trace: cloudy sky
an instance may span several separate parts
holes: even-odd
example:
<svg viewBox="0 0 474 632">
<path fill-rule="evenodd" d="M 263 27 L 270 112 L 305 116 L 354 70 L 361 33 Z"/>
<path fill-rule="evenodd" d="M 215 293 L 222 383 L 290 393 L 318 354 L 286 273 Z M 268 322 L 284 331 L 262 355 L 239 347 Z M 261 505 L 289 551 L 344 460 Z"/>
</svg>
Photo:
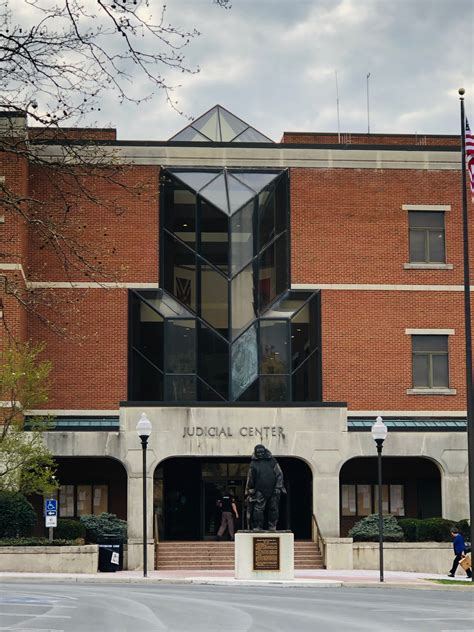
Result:
<svg viewBox="0 0 474 632">
<path fill-rule="evenodd" d="M 337 131 L 336 72 L 339 90 L 341 132 L 367 132 L 367 76 L 369 72 L 370 132 L 439 133 L 459 133 L 459 123 L 457 89 L 462 86 L 466 89 L 466 108 L 474 123 L 474 0 L 232 0 L 231 10 L 222 10 L 210 0 L 167 0 L 169 22 L 184 29 L 196 28 L 202 34 L 186 47 L 186 64 L 201 68 L 198 74 L 166 75 L 169 82 L 182 85 L 174 93 L 181 109 L 189 116 L 198 116 L 218 102 L 277 142 L 284 131 Z M 102 126 L 114 125 L 121 139 L 166 140 L 188 123 L 167 105 L 161 93 L 154 98 L 138 107 L 128 104 L 119 106 L 117 99 L 106 97 L 97 123 Z M 133 89 L 138 91 L 142 88 L 137 80 Z"/>
</svg>

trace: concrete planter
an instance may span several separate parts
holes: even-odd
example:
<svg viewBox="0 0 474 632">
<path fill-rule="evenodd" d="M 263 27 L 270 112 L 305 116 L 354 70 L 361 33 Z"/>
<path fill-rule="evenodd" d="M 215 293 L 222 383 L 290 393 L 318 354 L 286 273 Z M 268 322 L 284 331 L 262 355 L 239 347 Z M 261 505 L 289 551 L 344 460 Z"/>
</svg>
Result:
<svg viewBox="0 0 474 632">
<path fill-rule="evenodd" d="M 79 546 L 10 546 L 0 547 L 0 572 L 5 572 L 72 573 L 96 573 L 98 568 L 98 546 L 94 544 Z"/>
<path fill-rule="evenodd" d="M 386 542 L 383 547 L 384 553 L 384 570 L 422 572 L 438 574 L 447 574 L 452 564 L 454 557 L 452 544 L 447 542 Z M 379 568 L 379 544 L 375 542 L 355 542 L 353 546 L 353 569 L 375 570 Z M 458 574 L 464 574 L 461 568 Z"/>
</svg>

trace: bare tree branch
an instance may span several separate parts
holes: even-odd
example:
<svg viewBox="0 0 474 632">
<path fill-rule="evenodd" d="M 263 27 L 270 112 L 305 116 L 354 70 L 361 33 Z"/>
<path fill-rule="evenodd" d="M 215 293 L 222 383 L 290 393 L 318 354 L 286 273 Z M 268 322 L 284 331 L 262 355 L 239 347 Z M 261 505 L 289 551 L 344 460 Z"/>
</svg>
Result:
<svg viewBox="0 0 474 632">
<path fill-rule="evenodd" d="M 83 205 L 94 206 L 103 221 L 105 237 L 108 223 L 131 207 L 131 200 L 152 196 L 151 186 L 139 178 L 128 177 L 134 167 L 120 164 L 111 149 L 101 149 L 90 134 L 90 143 L 74 144 L 65 126 L 77 126 L 86 115 L 100 108 L 102 98 L 108 93 L 115 94 L 120 102 L 142 103 L 161 90 L 169 105 L 179 112 L 178 103 L 173 92 L 176 87 L 167 80 L 168 72 L 197 73 L 199 68 L 188 63 L 184 54 L 187 47 L 199 34 L 197 29 L 187 30 L 168 22 L 166 5 L 156 0 L 0 0 L 0 164 L 25 164 L 31 173 L 40 173 L 49 187 L 47 196 L 34 190 L 30 182 L 25 191 L 0 178 L 0 211 L 26 230 L 37 249 L 55 258 L 64 278 L 71 281 L 84 277 L 98 282 L 120 280 L 121 266 L 110 264 L 115 246 L 101 246 L 101 252 L 87 242 L 87 230 L 80 211 Z M 6 297 L 14 298 L 27 312 L 34 313 L 51 326 L 51 297 L 31 289 L 18 278 L 0 270 L 0 291 Z M 27 265 L 13 242 L 0 234 L 0 264 L 21 264 L 28 275 Z M 64 146 L 64 152 L 53 159 L 40 151 L 41 142 Z M 220 7 L 229 10 L 230 0 L 211 0 Z M 143 93 L 134 93 L 132 81 L 146 87 Z M 23 117 L 35 126 L 28 129 L 17 122 Z M 105 185 L 109 194 L 100 194 Z M 8 317 L 2 323 L 7 327 Z"/>
</svg>

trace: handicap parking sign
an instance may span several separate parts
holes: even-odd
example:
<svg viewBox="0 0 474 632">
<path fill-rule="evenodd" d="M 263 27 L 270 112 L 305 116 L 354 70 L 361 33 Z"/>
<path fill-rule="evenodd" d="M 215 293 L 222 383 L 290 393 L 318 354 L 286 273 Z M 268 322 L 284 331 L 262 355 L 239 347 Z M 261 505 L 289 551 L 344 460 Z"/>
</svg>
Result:
<svg viewBox="0 0 474 632">
<path fill-rule="evenodd" d="M 55 499 L 47 499 L 45 502 L 45 507 L 47 515 L 55 515 L 57 512 L 57 500 Z"/>
</svg>

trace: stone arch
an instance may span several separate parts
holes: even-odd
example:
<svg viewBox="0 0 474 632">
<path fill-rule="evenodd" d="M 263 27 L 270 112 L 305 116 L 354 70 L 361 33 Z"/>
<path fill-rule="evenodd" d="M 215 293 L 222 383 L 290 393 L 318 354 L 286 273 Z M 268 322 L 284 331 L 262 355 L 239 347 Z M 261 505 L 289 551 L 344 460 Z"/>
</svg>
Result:
<svg viewBox="0 0 474 632">
<path fill-rule="evenodd" d="M 442 516 L 442 469 L 439 463 L 433 459 L 424 456 L 408 457 L 384 456 L 382 462 L 382 475 L 384 511 L 401 517 L 424 518 Z M 377 456 L 370 457 L 364 456 L 351 458 L 343 464 L 339 473 L 339 488 L 340 530 L 341 536 L 345 536 L 353 525 L 365 515 L 376 512 L 377 486 Z"/>
<path fill-rule="evenodd" d="M 76 518 L 83 513 L 99 513 L 103 510 L 115 514 L 122 519 L 127 520 L 127 469 L 121 460 L 111 456 L 93 457 L 54 457 L 58 466 L 56 476 L 61 485 L 71 488 L 60 493 L 59 515 Z M 62 510 L 61 505 L 66 503 L 70 506 Z M 71 503 L 74 503 L 73 517 L 71 514 Z M 103 499 L 105 492 L 108 498 Z M 89 491 L 91 495 L 89 501 Z"/>
<path fill-rule="evenodd" d="M 154 528 L 159 530 L 159 540 L 210 540 L 215 539 L 219 518 L 216 509 L 216 500 L 226 488 L 231 490 L 238 500 L 240 515 L 244 515 L 243 500 L 245 485 L 249 462 L 248 457 L 183 456 L 165 458 L 156 466 L 154 474 L 153 497 Z M 280 517 L 278 528 L 293 530 L 297 539 L 311 539 L 313 471 L 309 464 L 301 458 L 289 456 L 277 456 L 283 471 L 288 492 L 286 497 L 282 496 L 280 504 Z M 245 528 L 244 520 L 240 519 L 238 528 Z"/>
</svg>

